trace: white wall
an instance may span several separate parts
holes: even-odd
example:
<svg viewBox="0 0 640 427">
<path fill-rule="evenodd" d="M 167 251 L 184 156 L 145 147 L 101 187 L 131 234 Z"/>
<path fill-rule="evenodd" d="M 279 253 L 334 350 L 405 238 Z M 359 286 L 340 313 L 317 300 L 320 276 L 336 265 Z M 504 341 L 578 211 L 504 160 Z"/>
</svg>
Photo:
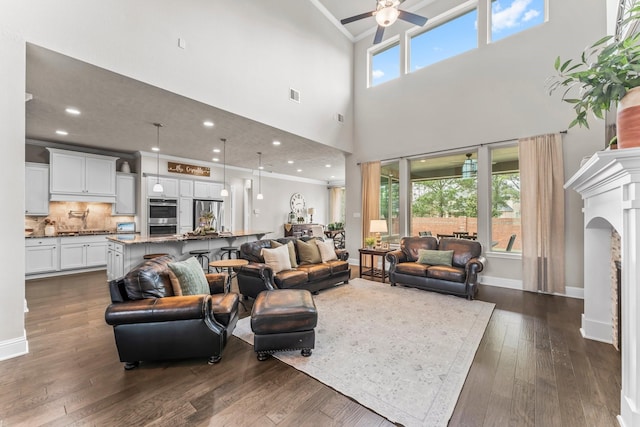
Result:
<svg viewBox="0 0 640 427">
<path fill-rule="evenodd" d="M 358 162 L 401 157 L 566 130 L 572 118 L 572 107 L 547 94 L 545 80 L 552 74 L 555 57 L 578 57 L 584 48 L 605 34 L 605 5 L 601 2 L 585 2 L 581 0 L 549 1 L 549 22 L 489 45 L 484 44 L 473 50 L 372 88 L 366 88 L 368 37 L 357 44 L 355 49 L 354 106 L 356 123 L 353 155 L 347 157 L 347 243 L 350 253 L 356 253 L 360 240 L 360 220 L 353 215 L 360 212 L 360 180 Z M 567 262 L 566 286 L 582 287 L 582 217 L 579 196 L 568 190 L 566 205 L 567 230 L 565 234 Z M 564 137 L 565 173 L 566 179 L 578 168 L 581 158 L 604 147 L 604 124 L 593 119 L 590 131 L 572 129 Z M 489 259 L 485 275 L 517 280 L 521 278 L 520 259 Z M 417 12 L 432 17 L 432 10 L 428 8 Z"/>
<path fill-rule="evenodd" d="M 28 352 L 28 347 L 24 329 L 25 274 L 24 263 L 24 236 L 23 232 L 24 212 L 24 175 L 25 83 L 25 43 L 19 36 L 0 27 L 0 60 L 3 64 L 0 69 L 0 129 L 2 152 L 2 170 L 4 184 L 0 186 L 0 199 L 5 201 L 0 212 L 0 222 L 4 225 L 2 240 L 0 247 L 0 270 L 3 276 L 0 285 L 0 360 Z"/>
</svg>

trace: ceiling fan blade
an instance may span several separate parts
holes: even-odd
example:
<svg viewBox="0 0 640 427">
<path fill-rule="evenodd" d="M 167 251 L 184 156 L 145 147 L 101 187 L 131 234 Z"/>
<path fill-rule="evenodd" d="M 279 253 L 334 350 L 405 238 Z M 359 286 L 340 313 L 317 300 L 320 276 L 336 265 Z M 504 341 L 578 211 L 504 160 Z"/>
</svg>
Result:
<svg viewBox="0 0 640 427">
<path fill-rule="evenodd" d="M 373 44 L 377 44 L 381 42 L 383 37 L 385 27 L 379 25 L 376 32 L 374 39 Z"/>
<path fill-rule="evenodd" d="M 376 11 L 370 11 L 372 12 L 368 12 L 357 15 L 347 18 L 343 19 L 340 21 L 342 25 L 349 23 L 362 19 L 369 17 L 374 16 L 375 12 Z"/>
<path fill-rule="evenodd" d="M 399 13 L 398 18 L 416 25 L 421 26 L 425 25 L 428 19 L 422 16 L 405 11 L 399 11 Z"/>
</svg>

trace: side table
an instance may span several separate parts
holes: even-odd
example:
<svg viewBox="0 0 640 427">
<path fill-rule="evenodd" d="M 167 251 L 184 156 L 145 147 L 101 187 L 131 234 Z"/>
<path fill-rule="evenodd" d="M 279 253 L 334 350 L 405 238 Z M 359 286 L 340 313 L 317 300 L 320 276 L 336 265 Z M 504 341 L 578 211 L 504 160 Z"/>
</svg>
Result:
<svg viewBox="0 0 640 427">
<path fill-rule="evenodd" d="M 377 277 L 381 278 L 382 283 L 385 283 L 385 280 L 388 276 L 385 266 L 386 254 L 391 251 L 390 249 L 372 248 L 359 248 L 359 276 L 361 279 L 363 275 L 370 276 L 372 280 Z M 371 267 L 363 271 L 363 257 L 365 257 L 370 255 Z M 382 256 L 382 268 L 380 269 L 376 268 L 374 262 L 376 256 Z"/>
<path fill-rule="evenodd" d="M 233 277 L 235 277 L 233 270 L 234 267 L 240 267 L 248 264 L 248 260 L 244 259 L 222 259 L 220 260 L 211 261 L 209 264 L 210 267 L 219 268 L 226 268 L 228 273 L 227 278 L 227 282 L 225 286 L 225 293 L 228 293 L 230 290 Z"/>
</svg>

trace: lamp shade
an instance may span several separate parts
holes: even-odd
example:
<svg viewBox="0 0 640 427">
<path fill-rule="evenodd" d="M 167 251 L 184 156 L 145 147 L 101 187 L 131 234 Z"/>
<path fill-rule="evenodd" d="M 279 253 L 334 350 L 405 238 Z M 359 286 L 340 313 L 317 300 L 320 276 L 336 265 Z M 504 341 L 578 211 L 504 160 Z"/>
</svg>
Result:
<svg viewBox="0 0 640 427">
<path fill-rule="evenodd" d="M 311 208 L 313 207 L 309 208 L 308 209 L 308 214 L 310 215 L 314 215 L 315 213 L 315 208 Z"/>
<path fill-rule="evenodd" d="M 387 224 L 386 220 L 371 220 L 370 225 L 370 232 L 375 233 L 385 233 L 389 230 L 387 228 Z"/>
</svg>

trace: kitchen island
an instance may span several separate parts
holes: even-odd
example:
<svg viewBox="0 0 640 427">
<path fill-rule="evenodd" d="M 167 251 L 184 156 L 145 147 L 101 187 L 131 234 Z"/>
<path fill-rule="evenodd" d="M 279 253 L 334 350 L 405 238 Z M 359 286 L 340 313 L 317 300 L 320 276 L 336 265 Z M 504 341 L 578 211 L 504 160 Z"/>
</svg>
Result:
<svg viewBox="0 0 640 427">
<path fill-rule="evenodd" d="M 209 250 L 211 259 L 219 255 L 220 248 L 226 246 L 238 246 L 247 241 L 262 239 L 270 231 L 237 231 L 232 233 L 221 235 L 215 234 L 200 235 L 196 236 L 187 234 L 183 235 L 151 236 L 136 234 L 123 234 L 107 236 L 108 243 L 107 260 L 107 280 L 115 280 L 121 278 L 143 260 L 144 255 L 159 253 L 164 253 L 172 255 L 178 260 L 188 259 L 190 251 L 199 250 Z"/>
</svg>

